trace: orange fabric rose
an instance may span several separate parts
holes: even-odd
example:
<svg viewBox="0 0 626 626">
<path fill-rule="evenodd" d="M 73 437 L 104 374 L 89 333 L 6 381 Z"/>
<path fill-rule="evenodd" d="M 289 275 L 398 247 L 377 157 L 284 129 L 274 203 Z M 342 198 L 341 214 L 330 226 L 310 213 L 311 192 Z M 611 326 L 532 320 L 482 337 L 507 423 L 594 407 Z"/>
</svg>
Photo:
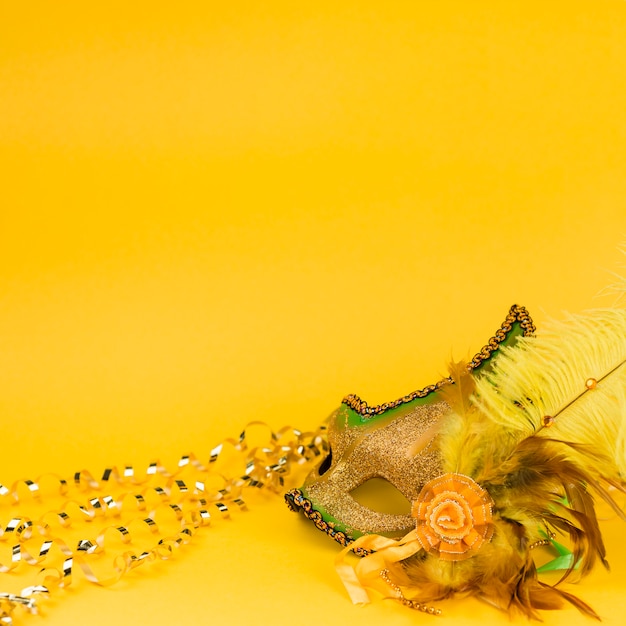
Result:
<svg viewBox="0 0 626 626">
<path fill-rule="evenodd" d="M 413 503 L 412 514 L 416 519 L 417 539 L 424 550 L 437 555 L 443 560 L 456 561 L 472 557 L 484 543 L 490 540 L 493 533 L 492 516 L 493 501 L 487 492 L 472 479 L 461 474 L 448 473 L 431 481 L 424 486 L 417 500 Z"/>
</svg>

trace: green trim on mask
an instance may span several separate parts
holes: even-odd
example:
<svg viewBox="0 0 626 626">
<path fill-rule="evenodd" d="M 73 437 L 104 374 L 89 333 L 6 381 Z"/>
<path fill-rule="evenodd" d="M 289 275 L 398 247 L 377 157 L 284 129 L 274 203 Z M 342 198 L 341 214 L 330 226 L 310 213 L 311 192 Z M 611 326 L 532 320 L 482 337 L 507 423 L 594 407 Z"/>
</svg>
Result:
<svg viewBox="0 0 626 626">
<path fill-rule="evenodd" d="M 434 389 L 425 396 L 416 398 L 393 408 L 389 408 L 379 415 L 362 415 L 345 404 L 341 405 L 336 417 L 336 425 L 339 430 L 349 427 L 362 427 L 392 420 L 410 411 L 415 407 L 434 403 L 440 400 L 438 390 Z M 511 329 L 506 335 L 505 339 L 499 343 L 499 347 L 507 347 L 513 345 L 518 338 L 526 333 L 521 323 L 516 321 L 512 325 Z M 476 373 L 483 373 L 491 369 L 493 362 L 497 357 L 498 352 L 497 350 L 471 370 Z"/>
</svg>

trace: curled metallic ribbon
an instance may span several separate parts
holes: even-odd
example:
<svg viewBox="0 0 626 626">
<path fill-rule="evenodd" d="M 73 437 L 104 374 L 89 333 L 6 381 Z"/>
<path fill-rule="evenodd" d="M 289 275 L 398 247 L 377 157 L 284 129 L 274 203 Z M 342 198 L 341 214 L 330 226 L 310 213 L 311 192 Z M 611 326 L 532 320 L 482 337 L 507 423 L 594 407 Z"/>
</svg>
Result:
<svg viewBox="0 0 626 626">
<path fill-rule="evenodd" d="M 76 571 L 92 583 L 103 586 L 114 584 L 127 572 L 151 561 L 169 559 L 180 547 L 189 543 L 197 531 L 211 524 L 214 517 L 229 517 L 232 510 L 247 510 L 243 494 L 251 489 L 280 494 L 296 468 L 305 465 L 328 451 L 324 426 L 313 432 L 302 432 L 288 425 L 275 432 L 262 422 L 252 422 L 235 438 L 227 438 L 211 450 L 208 462 L 203 464 L 194 454 L 181 456 L 174 471 L 169 470 L 159 461 L 151 462 L 141 474 L 132 466 L 106 468 L 98 481 L 88 470 L 77 471 L 70 481 L 51 474 L 36 480 L 20 480 L 7 487 L 0 483 L 0 504 L 47 506 L 51 498 L 60 503 L 57 508 L 50 508 L 38 516 L 14 515 L 4 524 L 0 522 L 0 572 L 15 572 L 27 565 L 39 568 L 38 583 L 17 593 L 0 593 L 0 624 L 13 625 L 13 612 L 18 606 L 36 614 L 38 599 L 56 590 L 72 585 Z M 102 528 L 97 532 L 70 540 L 77 525 L 99 523 Z M 250 445 L 251 433 L 260 429 L 268 432 L 260 445 Z M 145 538 L 146 532 L 151 542 L 143 548 L 135 548 L 137 536 Z M 44 498 L 42 486 L 51 482 L 55 493 Z M 103 560 L 108 564 L 109 573 L 101 573 Z"/>
</svg>

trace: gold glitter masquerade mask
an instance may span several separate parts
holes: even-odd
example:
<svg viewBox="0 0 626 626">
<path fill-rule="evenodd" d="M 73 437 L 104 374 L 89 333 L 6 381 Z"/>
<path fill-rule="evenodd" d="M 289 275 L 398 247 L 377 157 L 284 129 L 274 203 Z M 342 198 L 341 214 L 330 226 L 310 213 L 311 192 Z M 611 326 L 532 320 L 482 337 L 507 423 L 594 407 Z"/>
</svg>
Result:
<svg viewBox="0 0 626 626">
<path fill-rule="evenodd" d="M 524 308 L 514 306 L 502 327 L 470 364 L 451 363 L 450 377 L 389 404 L 371 408 L 356 396 L 348 396 L 329 421 L 329 456 L 309 476 L 302 487 L 286 494 L 291 509 L 299 510 L 344 547 L 336 561 L 336 570 L 354 603 L 367 603 L 370 590 L 425 613 L 440 613 L 430 603 L 459 594 L 472 594 L 503 610 L 538 619 L 538 610 L 561 608 L 566 601 L 593 618 L 600 619 L 589 605 L 559 587 L 575 572 L 584 576 L 598 561 L 608 566 L 595 501 L 600 500 L 626 521 L 626 514 L 616 497 L 626 492 L 626 310 L 621 308 L 598 309 L 545 324 L 538 336 Z M 383 502 L 369 508 L 359 501 L 358 491 L 372 479 L 387 481 L 411 503 L 410 514 L 393 515 L 383 511 Z M 558 583 L 549 584 L 540 578 L 541 573 L 564 570 Z M 550 549 L 558 555 L 546 561 Z M 352 566 L 353 552 L 361 558 Z"/>
<path fill-rule="evenodd" d="M 328 420 L 329 455 L 309 475 L 301 488 L 290 491 L 285 497 L 292 510 L 300 510 L 322 530 L 343 545 L 362 535 L 372 533 L 393 537 L 401 536 L 416 525 L 409 511 L 398 513 L 386 511 L 389 499 L 399 492 L 408 504 L 416 501 L 424 485 L 441 474 L 441 455 L 435 443 L 441 420 L 451 409 L 441 394 L 441 389 L 452 381 L 449 377 L 392 402 L 371 407 L 356 395 L 348 395 Z M 524 307 L 513 305 L 498 331 L 471 361 L 468 367 L 476 375 L 489 368 L 500 346 L 512 345 L 518 336 L 530 336 L 534 331 L 533 321 Z M 369 506 L 358 501 L 367 497 L 375 501 Z M 368 486 L 375 487 L 368 496 Z M 398 497 L 398 508 L 403 499 Z"/>
</svg>

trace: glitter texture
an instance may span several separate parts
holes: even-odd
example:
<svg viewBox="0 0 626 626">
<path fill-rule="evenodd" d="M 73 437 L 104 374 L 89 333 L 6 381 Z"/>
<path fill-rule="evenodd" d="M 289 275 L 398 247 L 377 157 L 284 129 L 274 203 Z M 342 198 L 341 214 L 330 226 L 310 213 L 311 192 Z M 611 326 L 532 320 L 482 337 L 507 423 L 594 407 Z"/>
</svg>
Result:
<svg viewBox="0 0 626 626">
<path fill-rule="evenodd" d="M 404 533 L 415 526 L 415 520 L 409 515 L 396 515 L 377 512 L 356 502 L 349 493 L 372 478 L 384 478 L 394 486 L 411 502 L 417 498 L 423 486 L 442 472 L 439 452 L 434 444 L 438 424 L 442 416 L 450 410 L 446 402 L 441 401 L 416 407 L 403 415 L 389 419 L 381 419 L 359 426 L 348 426 L 345 407 L 340 408 L 331 417 L 329 423 L 329 440 L 333 453 L 333 461 L 329 470 L 321 475 L 316 470 L 310 474 L 303 488 L 311 502 L 342 523 L 347 532 L 359 534 L 363 533 L 394 534 Z"/>
</svg>

